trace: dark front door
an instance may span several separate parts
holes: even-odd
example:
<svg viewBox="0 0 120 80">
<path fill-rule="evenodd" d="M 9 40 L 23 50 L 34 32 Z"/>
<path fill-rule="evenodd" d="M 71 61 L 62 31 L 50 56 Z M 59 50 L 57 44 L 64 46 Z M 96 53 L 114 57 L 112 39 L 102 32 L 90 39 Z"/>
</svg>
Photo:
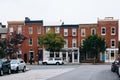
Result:
<svg viewBox="0 0 120 80">
<path fill-rule="evenodd" d="M 72 61 L 72 53 L 70 52 L 68 52 L 68 59 L 71 64 Z"/>
<path fill-rule="evenodd" d="M 24 54 L 24 60 L 27 64 L 27 54 Z"/>
<path fill-rule="evenodd" d="M 38 60 L 41 61 L 43 60 L 43 50 L 39 50 L 38 53 Z"/>
</svg>

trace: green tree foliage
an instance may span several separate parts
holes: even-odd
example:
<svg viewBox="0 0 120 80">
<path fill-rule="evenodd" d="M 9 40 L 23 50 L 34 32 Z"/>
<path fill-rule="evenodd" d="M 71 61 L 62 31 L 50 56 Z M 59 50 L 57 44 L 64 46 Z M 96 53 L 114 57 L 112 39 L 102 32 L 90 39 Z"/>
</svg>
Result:
<svg viewBox="0 0 120 80">
<path fill-rule="evenodd" d="M 2 55 L 2 57 L 5 57 L 5 53 L 7 55 L 11 55 L 13 53 L 18 51 L 19 44 L 22 44 L 23 43 L 25 39 L 28 39 L 23 35 L 19 33 L 18 35 L 15 31 L 13 34 L 12 32 L 12 35 L 8 38 L 4 39 L 0 39 L 0 52 Z"/>
<path fill-rule="evenodd" d="M 0 39 L 0 53 L 2 58 L 5 57 L 5 49 L 6 49 L 9 42 L 7 39 Z"/>
<path fill-rule="evenodd" d="M 54 52 L 59 52 L 63 46 L 65 42 L 63 38 L 61 36 L 54 33 L 50 31 L 48 33 L 44 35 L 39 39 L 39 43 L 40 45 L 44 45 L 44 46 L 47 51 Z"/>
<path fill-rule="evenodd" d="M 97 57 L 97 54 L 101 52 L 103 53 L 106 49 L 105 40 L 104 38 L 100 37 L 97 35 L 90 35 L 92 36 L 88 36 L 83 42 L 83 46 L 82 44 L 81 49 L 87 52 L 94 54 L 94 57 Z"/>
</svg>

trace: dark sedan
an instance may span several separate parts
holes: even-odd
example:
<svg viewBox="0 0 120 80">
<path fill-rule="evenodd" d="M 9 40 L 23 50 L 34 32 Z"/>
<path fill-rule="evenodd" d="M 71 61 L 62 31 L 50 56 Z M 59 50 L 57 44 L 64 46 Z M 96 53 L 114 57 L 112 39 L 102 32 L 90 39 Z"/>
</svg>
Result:
<svg viewBox="0 0 120 80">
<path fill-rule="evenodd" d="M 0 59 L 0 74 L 1 76 L 5 74 L 4 73 L 12 74 L 11 73 L 10 61 L 8 61 L 5 59 Z"/>
</svg>

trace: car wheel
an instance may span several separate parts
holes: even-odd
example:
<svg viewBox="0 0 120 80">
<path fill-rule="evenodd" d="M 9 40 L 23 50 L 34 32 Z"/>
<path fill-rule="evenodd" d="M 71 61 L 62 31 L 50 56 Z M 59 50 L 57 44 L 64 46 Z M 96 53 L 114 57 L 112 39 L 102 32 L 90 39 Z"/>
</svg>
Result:
<svg viewBox="0 0 120 80">
<path fill-rule="evenodd" d="M 11 74 L 11 69 L 9 69 L 8 72 L 8 74 Z"/>
<path fill-rule="evenodd" d="M 0 75 L 3 76 L 4 72 L 3 74 L 3 70 L 0 70 Z"/>
<path fill-rule="evenodd" d="M 47 65 L 47 62 L 42 63 L 45 65 Z"/>
<path fill-rule="evenodd" d="M 118 67 L 118 75 L 120 78 L 120 67 Z"/>
<path fill-rule="evenodd" d="M 60 65 L 59 61 L 58 63 L 57 61 L 56 65 Z"/>
<path fill-rule="evenodd" d="M 16 69 L 16 73 L 18 73 L 19 72 L 19 68 L 17 67 Z"/>
<path fill-rule="evenodd" d="M 26 68 L 25 65 L 22 71 L 25 72 L 26 70 Z"/>
</svg>

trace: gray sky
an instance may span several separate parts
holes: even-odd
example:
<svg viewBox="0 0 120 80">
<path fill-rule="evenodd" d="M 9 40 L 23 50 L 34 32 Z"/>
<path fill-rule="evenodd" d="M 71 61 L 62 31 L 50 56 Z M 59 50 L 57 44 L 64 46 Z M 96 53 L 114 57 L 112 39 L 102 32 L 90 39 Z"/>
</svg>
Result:
<svg viewBox="0 0 120 80">
<path fill-rule="evenodd" d="M 97 18 L 101 18 L 103 19 L 105 17 L 114 17 L 116 19 L 120 19 L 120 0 L 0 0 L 0 22 L 4 23 L 2 24 L 7 24 L 7 21 L 16 20 L 24 20 L 25 17 L 30 17 L 30 19 L 34 20 L 38 19 L 40 20 L 44 20 L 44 25 L 53 23 L 58 22 L 61 20 L 66 24 L 77 23 L 75 24 L 84 23 L 97 23 Z"/>
</svg>

